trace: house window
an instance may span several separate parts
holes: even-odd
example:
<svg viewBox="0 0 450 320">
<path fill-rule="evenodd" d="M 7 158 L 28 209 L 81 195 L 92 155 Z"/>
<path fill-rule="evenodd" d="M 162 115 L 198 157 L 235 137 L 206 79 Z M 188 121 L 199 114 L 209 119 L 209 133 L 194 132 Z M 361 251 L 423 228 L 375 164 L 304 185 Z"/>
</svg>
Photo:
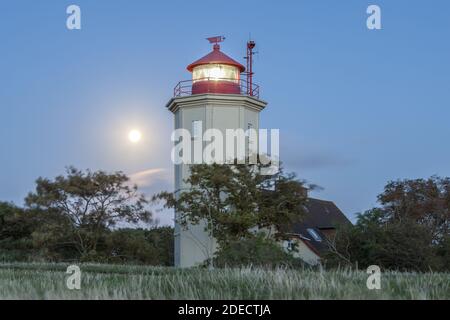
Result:
<svg viewBox="0 0 450 320">
<path fill-rule="evenodd" d="M 195 139 L 201 139 L 202 137 L 202 121 L 200 120 L 196 120 L 192 121 L 192 138 Z"/>
<path fill-rule="evenodd" d="M 294 243 L 294 241 L 290 239 L 286 241 L 285 242 L 285 247 L 287 251 L 293 251 L 295 246 Z"/>
<path fill-rule="evenodd" d="M 307 230 L 310 235 L 312 236 L 315 241 L 321 242 L 322 240 L 322 239 L 318 233 L 313 229 L 312 228 L 308 228 Z"/>
</svg>

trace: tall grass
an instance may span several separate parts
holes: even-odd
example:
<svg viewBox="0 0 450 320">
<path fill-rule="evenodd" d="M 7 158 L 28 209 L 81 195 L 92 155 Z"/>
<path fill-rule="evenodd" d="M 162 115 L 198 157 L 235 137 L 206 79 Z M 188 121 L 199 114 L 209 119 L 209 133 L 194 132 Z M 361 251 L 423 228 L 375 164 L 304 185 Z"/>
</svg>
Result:
<svg viewBox="0 0 450 320">
<path fill-rule="evenodd" d="M 160 267 L 88 264 L 80 264 L 81 272 L 81 290 L 69 290 L 66 286 L 66 264 L 30 263 L 2 263 L 0 267 L 0 299 L 7 299 L 450 299 L 450 273 L 427 273 L 423 274 L 392 272 L 383 273 L 381 277 L 381 290 L 368 290 L 366 286 L 367 274 L 361 271 L 346 270 L 320 271 L 307 269 L 301 270 L 268 270 L 252 268 L 206 270 L 202 269 L 180 269 Z"/>
</svg>

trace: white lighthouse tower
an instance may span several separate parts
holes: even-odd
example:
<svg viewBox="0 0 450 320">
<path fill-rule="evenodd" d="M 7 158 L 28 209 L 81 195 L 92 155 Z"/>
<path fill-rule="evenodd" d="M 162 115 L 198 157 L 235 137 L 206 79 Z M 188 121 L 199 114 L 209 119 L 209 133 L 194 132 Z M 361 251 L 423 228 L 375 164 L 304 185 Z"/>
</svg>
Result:
<svg viewBox="0 0 450 320">
<path fill-rule="evenodd" d="M 192 80 L 180 82 L 175 88 L 173 98 L 165 105 L 174 115 L 174 120 L 175 129 L 185 129 L 190 131 L 194 145 L 198 141 L 202 141 L 203 132 L 208 129 L 219 129 L 225 137 L 226 129 L 259 129 L 259 113 L 266 107 L 266 102 L 259 99 L 259 87 L 253 83 L 252 59 L 254 42 L 250 41 L 247 45 L 247 73 L 244 66 L 222 52 L 218 44 L 224 40 L 222 36 L 207 39 L 213 44 L 213 51 L 188 66 L 187 70 L 192 73 Z M 183 228 L 177 221 L 177 212 L 175 212 L 175 267 L 189 267 L 198 265 L 213 256 L 216 246 L 215 242 L 204 229 L 204 224 L 192 225 Z M 188 178 L 190 165 L 186 164 L 175 165 L 175 191 L 180 192 L 190 187 L 183 181 Z M 241 79 L 241 75 L 245 75 L 245 79 Z"/>
</svg>

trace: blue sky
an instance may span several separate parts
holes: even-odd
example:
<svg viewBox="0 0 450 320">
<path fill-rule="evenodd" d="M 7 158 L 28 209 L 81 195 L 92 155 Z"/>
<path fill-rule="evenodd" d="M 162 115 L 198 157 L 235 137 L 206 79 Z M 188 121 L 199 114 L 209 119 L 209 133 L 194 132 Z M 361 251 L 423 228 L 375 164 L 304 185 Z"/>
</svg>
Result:
<svg viewBox="0 0 450 320">
<path fill-rule="evenodd" d="M 241 62 L 245 52 L 245 45 L 250 33 L 258 46 L 255 64 L 255 82 L 261 85 L 261 97 L 270 104 L 261 114 L 261 128 L 280 128 L 281 158 L 288 170 L 297 172 L 298 176 L 325 188 L 313 196 L 334 201 L 350 217 L 375 205 L 377 196 L 387 181 L 392 179 L 450 175 L 450 61 L 450 2 L 445 0 L 425 1 L 405 1 L 358 0 L 338 1 L 313 0 L 303 1 L 182 1 L 62 0 L 0 2 L 0 199 L 20 203 L 38 176 L 52 177 L 63 172 L 66 165 L 92 169 L 121 170 L 133 176 L 147 193 L 172 188 L 172 167 L 170 159 L 172 116 L 163 106 L 171 97 L 175 84 L 190 77 L 185 67 L 211 50 L 204 37 L 224 35 L 228 38 L 222 46 L 223 51 Z M 369 4 L 378 4 L 382 11 L 382 30 L 372 32 L 366 28 L 366 9 Z M 82 30 L 70 31 L 66 29 L 66 7 L 71 4 L 80 5 L 82 14 Z M 136 146 L 127 142 L 127 131 L 138 127 L 143 133 L 143 140 Z M 171 221 L 164 216 L 161 221 Z"/>
</svg>

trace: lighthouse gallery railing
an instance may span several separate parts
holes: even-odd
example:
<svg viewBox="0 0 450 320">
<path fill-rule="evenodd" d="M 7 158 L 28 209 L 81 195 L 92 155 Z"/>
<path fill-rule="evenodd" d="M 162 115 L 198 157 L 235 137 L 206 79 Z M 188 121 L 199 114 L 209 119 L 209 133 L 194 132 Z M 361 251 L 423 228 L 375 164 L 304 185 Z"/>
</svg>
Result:
<svg viewBox="0 0 450 320">
<path fill-rule="evenodd" d="M 249 85 L 247 81 L 243 79 L 235 80 L 237 79 L 217 78 L 200 78 L 202 79 L 180 81 L 174 88 L 174 97 L 179 97 L 192 95 L 192 87 L 195 82 L 203 82 L 206 87 L 206 94 L 208 91 L 208 87 L 207 83 L 211 83 L 211 93 L 214 93 L 217 88 L 215 84 L 218 80 L 221 82 L 220 86 L 226 86 L 228 85 L 234 87 L 238 84 L 240 90 L 240 94 L 254 97 L 259 99 L 259 86 L 253 83 L 251 87 Z"/>
</svg>

